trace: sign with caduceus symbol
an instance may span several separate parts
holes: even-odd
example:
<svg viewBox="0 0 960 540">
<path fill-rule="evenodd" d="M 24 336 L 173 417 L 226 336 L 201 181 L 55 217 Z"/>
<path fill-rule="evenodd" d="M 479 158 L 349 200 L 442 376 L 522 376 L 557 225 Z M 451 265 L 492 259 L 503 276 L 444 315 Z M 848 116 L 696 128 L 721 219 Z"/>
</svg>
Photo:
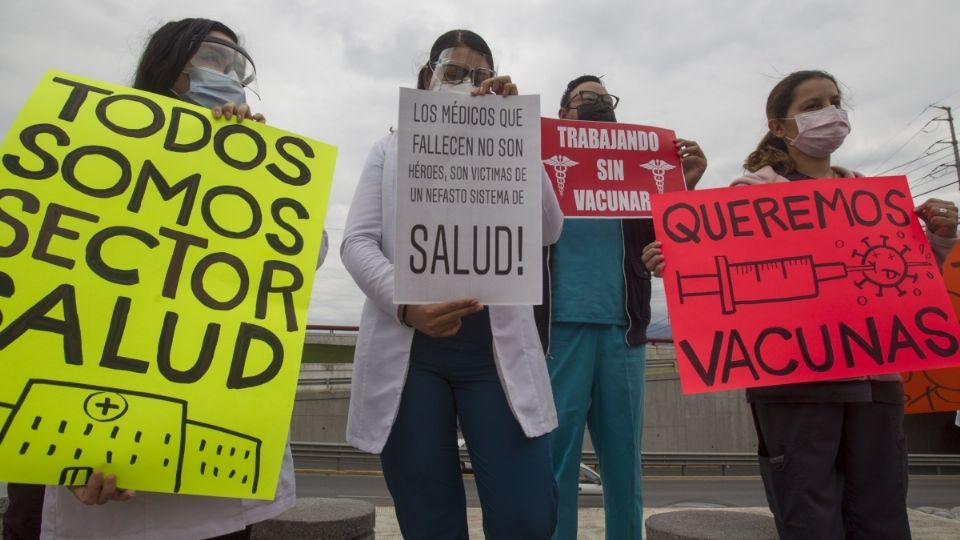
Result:
<svg viewBox="0 0 960 540">
<path fill-rule="evenodd" d="M 648 126 L 603 122 L 541 119 L 541 160 L 551 181 L 565 218 L 649 218 L 651 214 L 651 195 L 686 190 L 680 160 L 675 145 L 676 136 L 672 130 Z"/>
<path fill-rule="evenodd" d="M 657 189 L 657 192 L 661 194 L 664 193 L 665 183 L 665 175 L 666 171 L 674 169 L 675 166 L 660 159 L 656 159 L 640 165 L 645 169 L 652 171 Z"/>
<path fill-rule="evenodd" d="M 561 155 L 554 155 L 542 162 L 553 167 L 556 181 L 556 186 L 560 196 L 562 197 L 564 193 L 565 187 L 567 170 L 571 167 L 575 166 L 579 163 Z"/>
</svg>

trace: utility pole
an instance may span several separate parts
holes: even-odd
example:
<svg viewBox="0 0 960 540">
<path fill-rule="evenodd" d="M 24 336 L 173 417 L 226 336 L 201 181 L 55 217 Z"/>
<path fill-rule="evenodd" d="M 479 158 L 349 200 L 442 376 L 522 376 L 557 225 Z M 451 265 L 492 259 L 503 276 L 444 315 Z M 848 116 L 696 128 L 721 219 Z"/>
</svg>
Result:
<svg viewBox="0 0 960 540">
<path fill-rule="evenodd" d="M 954 165 L 958 180 L 958 187 L 960 187 L 960 150 L 958 150 L 958 143 L 954 126 L 951 107 L 947 106 L 935 106 L 934 104 L 933 108 L 937 108 L 946 111 L 947 115 L 946 121 L 948 122 L 951 136 L 951 142 L 955 159 L 955 163 Z M 943 119 L 938 119 L 939 121 L 943 121 Z"/>
</svg>

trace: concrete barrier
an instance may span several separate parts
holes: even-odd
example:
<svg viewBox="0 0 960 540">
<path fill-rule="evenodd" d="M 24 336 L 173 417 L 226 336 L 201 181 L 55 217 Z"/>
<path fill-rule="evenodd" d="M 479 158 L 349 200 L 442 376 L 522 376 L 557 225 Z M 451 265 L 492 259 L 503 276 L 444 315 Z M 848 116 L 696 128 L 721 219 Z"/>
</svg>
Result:
<svg viewBox="0 0 960 540">
<path fill-rule="evenodd" d="M 720 510 L 684 510 L 679 511 L 659 513 L 648 518 L 645 523 L 646 533 L 648 540 L 777 540 L 778 537 L 774 521 L 771 517 L 752 513 Z"/>
<path fill-rule="evenodd" d="M 277 517 L 257 524 L 253 527 L 252 536 L 253 540 L 289 540 L 312 539 L 339 540 L 374 540 L 375 506 L 363 501 L 334 498 L 299 498 L 295 507 Z"/>
</svg>

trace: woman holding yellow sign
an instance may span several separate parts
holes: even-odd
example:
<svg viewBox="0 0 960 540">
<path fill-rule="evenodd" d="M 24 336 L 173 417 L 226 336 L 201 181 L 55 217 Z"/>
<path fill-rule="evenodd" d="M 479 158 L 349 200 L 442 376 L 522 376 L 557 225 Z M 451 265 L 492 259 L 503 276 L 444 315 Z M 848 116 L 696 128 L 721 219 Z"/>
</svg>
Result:
<svg viewBox="0 0 960 540">
<path fill-rule="evenodd" d="M 295 504 L 295 482 L 292 457 L 288 443 L 274 500 L 249 500 L 154 493 L 138 493 L 122 489 L 124 479 L 96 472 L 90 475 L 86 485 L 67 488 L 15 485 L 10 487 L 12 517 L 5 519 L 5 538 L 63 538 L 160 539 L 249 538 L 252 524 L 278 515 Z M 256 75 L 253 62 L 238 42 L 236 34 L 222 23 L 205 19 L 185 19 L 165 24 L 153 33 L 141 57 L 135 76 L 134 88 L 178 99 L 211 109 L 214 118 L 227 120 L 265 122 L 263 115 L 252 112 L 246 101 L 246 90 L 255 91 Z M 7 530 L 11 523 L 17 530 Z"/>
</svg>

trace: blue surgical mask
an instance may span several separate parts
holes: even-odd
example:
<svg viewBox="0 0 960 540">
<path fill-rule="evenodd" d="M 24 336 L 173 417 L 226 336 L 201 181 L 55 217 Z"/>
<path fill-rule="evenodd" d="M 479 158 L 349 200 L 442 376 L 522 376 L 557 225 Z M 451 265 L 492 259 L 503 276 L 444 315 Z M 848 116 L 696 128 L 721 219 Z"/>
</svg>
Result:
<svg viewBox="0 0 960 540">
<path fill-rule="evenodd" d="M 179 96 L 201 106 L 210 108 L 223 105 L 228 102 L 232 102 L 238 105 L 246 103 L 246 96 L 243 85 L 234 76 L 217 72 L 199 67 L 188 67 L 183 72 L 188 76 L 190 86 L 188 90 Z"/>
</svg>

